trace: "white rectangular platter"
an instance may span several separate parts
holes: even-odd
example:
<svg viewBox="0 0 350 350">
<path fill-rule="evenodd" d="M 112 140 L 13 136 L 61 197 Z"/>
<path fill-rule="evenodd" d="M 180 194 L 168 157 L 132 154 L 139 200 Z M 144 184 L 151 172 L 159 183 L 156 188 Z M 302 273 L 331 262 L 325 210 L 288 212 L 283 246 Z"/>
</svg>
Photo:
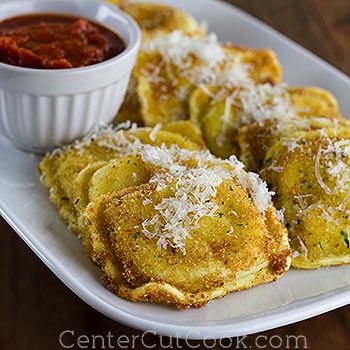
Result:
<svg viewBox="0 0 350 350">
<path fill-rule="evenodd" d="M 49 202 L 47 190 L 41 185 L 36 168 L 39 158 L 14 148 L 5 137 L 0 136 L 0 213 L 28 245 L 57 276 L 75 293 L 91 306 L 111 318 L 135 328 L 158 332 L 158 334 L 197 339 L 210 336 L 216 338 L 242 335 L 270 329 L 302 320 L 350 303 L 350 266 L 337 267 L 311 271 L 290 271 L 285 277 L 273 284 L 264 285 L 250 290 L 231 294 L 222 299 L 213 301 L 206 307 L 196 310 L 179 311 L 161 306 L 127 302 L 108 292 L 100 281 L 100 272 L 84 254 L 78 239 L 67 230 L 66 225 L 58 216 L 56 209 Z M 169 0 L 164 2 L 183 8 L 199 19 L 208 21 L 211 30 L 217 33 L 221 39 L 252 47 L 269 47 L 276 51 L 285 70 L 285 80 L 292 85 L 315 85 L 328 89 L 334 93 L 338 99 L 343 113 L 350 115 L 350 81 L 348 77 L 270 28 L 240 10 L 216 0 Z"/>
</svg>

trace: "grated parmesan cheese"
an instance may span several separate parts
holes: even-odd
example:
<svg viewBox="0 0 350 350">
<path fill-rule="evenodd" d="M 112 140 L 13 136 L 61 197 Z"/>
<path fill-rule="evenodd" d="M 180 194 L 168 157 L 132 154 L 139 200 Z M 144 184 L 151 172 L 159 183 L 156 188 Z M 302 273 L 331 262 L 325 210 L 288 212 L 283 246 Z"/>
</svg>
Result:
<svg viewBox="0 0 350 350">
<path fill-rule="evenodd" d="M 272 196 L 276 193 L 269 191 L 266 182 L 261 179 L 258 174 L 250 172 L 248 173 L 244 171 L 244 164 L 238 160 L 234 155 L 229 158 L 228 162 L 232 165 L 234 174 L 243 188 L 250 196 L 253 202 L 259 211 L 264 215 L 268 207 L 271 206 Z"/>
<path fill-rule="evenodd" d="M 159 52 L 165 61 L 184 69 L 188 68 L 188 66 L 192 64 L 193 57 L 200 59 L 203 63 L 209 67 L 213 67 L 223 61 L 226 57 L 224 51 L 219 43 L 216 35 L 212 33 L 206 37 L 198 39 L 181 33 L 180 31 L 175 31 L 169 34 L 157 36 L 153 39 L 143 44 L 142 50 L 148 52 Z"/>
<path fill-rule="evenodd" d="M 323 139 L 326 143 L 326 147 L 320 147 L 317 152 L 314 165 L 316 178 L 321 188 L 329 195 L 339 192 L 344 192 L 349 191 L 350 183 L 350 172 L 348 166 L 343 160 L 346 159 L 350 156 L 350 140 L 346 139 L 334 142 L 326 135 Z M 336 181 L 332 189 L 326 184 L 321 173 L 322 168 L 330 177 Z M 321 165 L 321 160 L 323 164 Z"/>
<path fill-rule="evenodd" d="M 143 143 L 132 134 L 138 130 L 137 126 L 128 122 L 115 128 L 108 126 L 92 132 L 82 140 L 64 148 L 73 148 L 83 152 L 85 147 L 90 145 L 94 141 L 99 146 L 115 151 L 117 157 L 139 156 L 145 164 L 151 164 L 156 170 L 149 183 L 156 183 L 156 190 L 161 191 L 166 188 L 173 188 L 173 195 L 162 199 L 155 206 L 150 198 L 144 198 L 143 205 L 153 205 L 156 213 L 152 218 L 145 220 L 142 224 L 142 233 L 149 238 L 155 238 L 159 248 L 166 248 L 170 246 L 180 250 L 186 255 L 185 245 L 186 239 L 190 237 L 190 231 L 199 227 L 199 221 L 204 217 L 214 217 L 217 213 L 219 208 L 215 201 L 218 188 L 224 180 L 230 180 L 237 181 L 253 202 L 263 217 L 266 210 L 271 204 L 271 197 L 273 193 L 268 191 L 266 183 L 261 180 L 257 174 L 244 172 L 244 165 L 233 156 L 228 160 L 218 159 L 207 150 L 197 151 L 192 151 L 180 148 L 174 144 L 167 148 L 164 144 L 157 146 Z M 155 140 L 160 127 L 156 125 L 155 129 L 150 129 L 150 139 Z"/>
<path fill-rule="evenodd" d="M 304 242 L 299 235 L 297 237 L 299 244 L 301 252 L 301 253 L 306 260 L 308 255 L 308 251 L 307 247 Z"/>
<path fill-rule="evenodd" d="M 285 209 L 286 208 L 283 208 L 279 210 L 276 210 L 276 215 L 278 219 L 281 223 L 285 225 L 286 223 L 284 215 Z"/>
<path fill-rule="evenodd" d="M 231 108 L 232 104 L 231 97 L 229 96 L 225 99 L 225 103 L 224 114 L 219 118 L 222 122 L 222 127 L 220 128 L 220 132 L 217 136 L 216 138 L 216 142 L 219 147 L 223 147 L 227 137 L 228 128 L 234 127 L 233 126 L 233 122 L 231 119 Z"/>
<path fill-rule="evenodd" d="M 262 122 L 268 119 L 272 119 L 274 118 L 287 120 L 294 116 L 296 111 L 291 102 L 290 97 L 285 85 L 281 84 L 274 86 L 268 83 L 264 84 L 260 84 L 256 85 L 252 84 L 247 84 L 235 90 L 232 94 L 232 96 L 240 109 L 241 109 L 241 116 L 242 124 L 248 124 L 252 122 Z"/>
<path fill-rule="evenodd" d="M 238 182 L 251 199 L 261 214 L 264 215 L 266 210 L 271 204 L 271 197 L 273 193 L 268 191 L 266 184 L 255 173 L 245 173 L 244 165 L 233 156 L 228 160 L 219 159 L 211 155 L 209 151 L 192 151 L 180 148 L 175 144 L 167 148 L 164 144 L 157 146 L 142 143 L 132 134 L 138 129 L 130 123 L 116 129 L 108 127 L 93 134 L 93 138 L 99 146 L 114 150 L 119 157 L 125 157 L 133 155 L 141 157 L 142 161 L 153 166 L 156 170 L 149 183 L 156 183 L 156 190 L 160 191 L 169 187 L 173 189 L 173 194 L 154 205 L 150 198 L 144 198 L 143 205 L 153 205 L 156 213 L 152 218 L 145 220 L 142 224 L 142 233 L 149 238 L 155 238 L 159 248 L 166 248 L 170 246 L 180 250 L 186 255 L 185 245 L 186 239 L 190 237 L 190 231 L 199 227 L 199 221 L 204 217 L 214 217 L 219 209 L 215 200 L 218 188 L 224 180 L 234 180 Z M 92 139 L 85 139 L 73 146 L 83 150 L 85 145 L 89 144 Z M 159 132 L 159 127 L 150 130 L 150 138 L 155 139 L 155 132 Z M 126 134 L 125 127 L 131 127 Z"/>
<path fill-rule="evenodd" d="M 150 140 L 153 142 L 156 140 L 157 135 L 160 130 L 161 130 L 162 126 L 161 124 L 157 124 L 153 129 L 149 135 Z"/>
<path fill-rule="evenodd" d="M 316 209 L 319 213 L 315 214 L 326 221 L 326 223 L 331 223 L 335 225 L 340 225 L 342 221 L 350 213 L 347 209 L 350 201 L 350 173 L 348 165 L 344 162 L 350 157 L 350 139 L 343 139 L 339 141 L 333 141 L 325 132 L 321 134 L 321 146 L 319 147 L 314 158 L 314 173 L 318 184 L 327 196 L 311 194 L 299 194 L 295 195 L 296 218 L 300 219 L 308 215 Z M 298 220 L 291 222 L 290 230 L 295 232 L 295 227 L 298 223 Z M 329 196 L 332 196 L 332 206 L 327 204 Z"/>
<path fill-rule="evenodd" d="M 222 85 L 233 86 L 250 82 L 249 72 L 251 68 L 250 64 L 242 63 L 239 57 L 230 57 L 213 33 L 204 38 L 195 38 L 184 34 L 179 31 L 175 31 L 171 33 L 158 36 L 151 40 L 144 43 L 142 49 L 145 52 L 157 52 L 161 55 L 162 59 L 157 67 L 151 67 L 151 73 L 144 69 L 141 71 L 152 81 L 160 85 L 160 92 L 162 92 L 162 84 L 168 82 L 159 74 L 164 67 L 173 85 L 178 81 L 179 77 L 184 77 L 192 84 L 197 87 L 201 87 L 206 84 L 221 86 Z M 186 99 L 188 95 L 182 92 L 178 93 L 175 88 L 174 92 L 179 98 Z M 178 68 L 177 76 L 174 75 L 170 67 L 172 64 Z"/>
<path fill-rule="evenodd" d="M 296 149 L 298 148 L 302 149 L 302 147 L 298 142 L 302 139 L 302 135 L 296 138 L 288 138 L 284 140 L 283 144 L 287 147 L 288 151 L 288 152 L 292 152 Z"/>
</svg>

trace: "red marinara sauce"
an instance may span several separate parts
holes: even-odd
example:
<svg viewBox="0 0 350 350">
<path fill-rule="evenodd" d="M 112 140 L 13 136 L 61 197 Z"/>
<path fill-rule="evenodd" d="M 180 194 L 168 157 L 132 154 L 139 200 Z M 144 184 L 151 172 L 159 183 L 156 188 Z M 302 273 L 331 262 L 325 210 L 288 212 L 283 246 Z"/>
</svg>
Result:
<svg viewBox="0 0 350 350">
<path fill-rule="evenodd" d="M 15 17 L 4 20 L 0 22 L 0 62 L 16 66 L 40 69 L 63 69 L 83 67 L 99 63 L 116 56 L 125 50 L 126 47 L 123 41 L 116 33 L 101 25 L 86 19 L 63 15 L 43 14 L 35 14 Z"/>
</svg>

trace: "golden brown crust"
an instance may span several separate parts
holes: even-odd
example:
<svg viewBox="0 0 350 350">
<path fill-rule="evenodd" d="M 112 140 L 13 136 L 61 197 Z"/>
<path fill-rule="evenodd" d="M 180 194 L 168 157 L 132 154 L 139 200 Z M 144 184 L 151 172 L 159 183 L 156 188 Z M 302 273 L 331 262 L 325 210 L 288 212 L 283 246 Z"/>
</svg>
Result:
<svg viewBox="0 0 350 350">
<path fill-rule="evenodd" d="M 283 77 L 283 71 L 277 56 L 273 50 L 269 49 L 261 49 L 249 48 L 236 45 L 232 44 L 225 44 L 224 46 L 232 55 L 237 54 L 242 56 L 242 62 L 250 65 L 251 79 L 255 82 L 260 84 L 269 83 L 273 85 L 281 82 Z"/>
<path fill-rule="evenodd" d="M 73 232 L 82 236 L 85 251 L 89 256 L 92 254 L 90 242 L 85 239 L 85 229 L 80 216 L 87 206 L 86 199 L 82 200 L 81 196 L 86 193 L 79 193 L 79 191 L 88 191 L 91 177 L 102 167 L 112 160 L 120 158 L 120 154 L 115 149 L 106 147 L 99 145 L 100 137 L 81 147 L 72 146 L 62 151 L 55 152 L 44 157 L 39 166 L 39 171 L 42 175 L 43 184 L 50 190 L 50 199 L 59 209 L 59 213 L 64 220 L 68 223 L 69 229 Z M 204 144 L 200 134 L 196 134 L 196 128 L 193 126 L 192 130 L 194 131 L 193 137 L 183 132 L 184 136 L 180 135 L 182 129 L 192 129 L 187 125 L 177 125 L 174 123 L 168 127 L 170 131 L 164 129 L 159 132 L 154 141 L 150 140 L 149 134 L 153 129 L 145 128 L 139 128 L 136 135 L 144 143 L 159 145 L 163 143 L 166 145 L 176 144 L 180 147 L 196 150 L 203 148 Z"/>
<path fill-rule="evenodd" d="M 350 128 L 341 128 L 337 129 L 326 129 L 321 132 L 317 131 L 302 132 L 294 134 L 274 144 L 267 154 L 265 161 L 265 167 L 262 176 L 278 194 L 275 198 L 275 205 L 280 209 L 285 209 L 285 219 L 289 229 L 292 248 L 297 254 L 292 263 L 295 268 L 310 269 L 333 265 L 339 265 L 350 262 L 349 226 L 349 206 L 346 187 L 350 185 L 345 178 L 339 182 L 329 172 L 329 168 L 342 176 L 342 169 L 350 166 L 348 157 L 344 156 L 337 158 L 332 150 L 335 144 L 350 143 Z M 296 147 L 291 150 L 287 148 L 291 141 Z M 337 171 L 337 164 L 340 160 L 341 166 Z M 342 152 L 340 147 L 337 152 Z M 273 169 L 279 167 L 278 171 Z"/>
<path fill-rule="evenodd" d="M 170 248 L 158 250 L 155 240 L 147 238 L 137 229 L 145 218 L 150 215 L 149 209 L 141 206 L 142 201 L 150 196 L 157 202 L 159 195 L 154 190 L 154 185 L 147 184 L 135 189 L 130 188 L 118 193 L 106 195 L 96 202 L 90 204 L 85 213 L 86 226 L 96 255 L 95 260 L 106 274 L 104 278 L 110 290 L 122 297 L 134 301 L 143 301 L 170 304 L 178 308 L 197 307 L 203 306 L 211 299 L 223 296 L 234 290 L 240 290 L 277 279 L 288 270 L 290 262 L 290 250 L 286 231 L 278 221 L 272 208 L 268 210 L 265 224 L 248 199 L 243 199 L 246 195 L 236 186 L 234 196 L 230 190 L 232 184 L 223 185 L 218 195 L 223 206 L 220 210 L 225 213 L 221 219 L 204 219 L 200 229 L 193 231 L 186 245 L 187 252 L 185 257 L 181 252 Z M 237 238 L 227 235 L 227 227 L 237 221 Z M 228 213 L 234 207 L 239 219 L 232 218 Z M 242 228 L 241 221 L 247 226 Z"/>
<path fill-rule="evenodd" d="M 143 40 L 148 40 L 158 35 L 166 34 L 178 30 L 188 35 L 201 37 L 206 35 L 205 29 L 189 14 L 179 9 L 164 4 L 149 2 L 141 3 L 135 3 L 127 1 L 117 1 L 120 8 L 134 18 L 141 28 L 143 35 Z"/>
<path fill-rule="evenodd" d="M 292 107 L 296 109 L 295 116 L 286 120 L 281 120 L 281 116 L 277 119 L 270 119 L 260 122 L 256 122 L 243 126 L 238 130 L 237 139 L 240 150 L 240 158 L 251 171 L 259 171 L 261 168 L 268 149 L 272 147 L 274 143 L 291 134 L 300 131 L 308 131 L 346 126 L 349 123 L 341 117 L 337 101 L 331 93 L 325 90 L 315 87 L 296 88 L 288 87 L 288 93 L 292 103 Z"/>
<path fill-rule="evenodd" d="M 191 95 L 197 87 L 188 78 L 189 73 L 185 75 L 181 75 L 181 70 L 173 64 L 165 64 L 161 55 L 157 52 L 149 52 L 141 51 L 135 69 L 135 75 L 138 80 L 137 92 L 140 100 L 142 117 L 145 125 L 149 126 L 153 126 L 159 123 L 164 124 L 178 120 L 185 120 L 190 118 L 189 101 Z M 249 67 L 248 77 L 257 84 L 269 83 L 270 82 L 274 84 L 281 81 L 282 71 L 279 61 L 273 51 L 266 49 L 250 49 L 232 45 L 223 45 L 222 47 L 227 57 L 226 66 L 229 62 L 235 64 L 239 62 Z M 189 70 L 190 71 L 197 69 L 202 65 L 194 59 Z M 224 66 L 219 65 L 217 68 L 224 71 Z"/>
</svg>

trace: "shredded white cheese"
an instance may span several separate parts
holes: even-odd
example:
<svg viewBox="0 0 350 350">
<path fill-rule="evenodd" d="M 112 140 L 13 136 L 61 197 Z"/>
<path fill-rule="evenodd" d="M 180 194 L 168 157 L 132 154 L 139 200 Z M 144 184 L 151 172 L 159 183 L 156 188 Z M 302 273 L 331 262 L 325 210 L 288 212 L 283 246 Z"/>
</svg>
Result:
<svg viewBox="0 0 350 350">
<path fill-rule="evenodd" d="M 284 140 L 283 144 L 287 147 L 288 151 L 288 152 L 292 152 L 296 149 L 298 148 L 302 149 L 302 147 L 298 142 L 302 139 L 302 135 L 296 138 L 291 137 Z"/>
<path fill-rule="evenodd" d="M 301 252 L 301 253 L 306 260 L 308 256 L 308 251 L 307 247 L 304 242 L 299 235 L 297 237 L 299 244 Z"/>
<path fill-rule="evenodd" d="M 231 117 L 231 111 L 232 103 L 231 98 L 229 95 L 225 100 L 225 104 L 224 113 L 220 118 L 221 122 L 222 120 L 222 125 L 220 129 L 220 133 L 218 134 L 216 138 L 216 142 L 219 147 L 223 147 L 227 139 L 227 135 L 228 129 L 233 127 L 234 126 L 234 122 Z"/>
<path fill-rule="evenodd" d="M 325 131 L 321 133 L 319 141 L 319 147 L 314 157 L 314 172 L 317 183 L 322 191 L 318 194 L 312 193 L 304 193 L 295 195 L 295 220 L 290 223 L 290 230 L 295 232 L 295 227 L 298 223 L 298 219 L 302 218 L 317 210 L 317 217 L 324 219 L 328 223 L 338 225 L 347 220 L 347 216 L 350 215 L 349 205 L 350 201 L 350 170 L 347 163 L 350 155 L 350 139 L 333 140 Z M 328 205 L 328 198 L 331 196 L 332 205 Z"/>
<path fill-rule="evenodd" d="M 267 208 L 271 205 L 272 197 L 275 193 L 271 191 L 269 191 L 266 182 L 261 179 L 258 174 L 250 172 L 248 173 L 244 171 L 244 164 L 238 160 L 234 155 L 229 158 L 228 162 L 232 165 L 234 174 L 243 188 L 250 196 L 255 205 L 260 212 L 264 215 Z"/>
<path fill-rule="evenodd" d="M 170 246 L 180 250 L 186 255 L 185 245 L 186 239 L 190 237 L 190 231 L 198 228 L 200 220 L 204 217 L 214 217 L 217 213 L 219 208 L 216 202 L 217 189 L 224 180 L 231 180 L 241 185 L 244 190 L 254 203 L 260 213 L 264 216 L 266 210 L 271 204 L 271 197 L 273 193 L 268 191 L 266 184 L 255 173 L 245 173 L 244 165 L 233 156 L 228 160 L 217 159 L 207 151 L 192 151 L 180 148 L 175 144 L 167 148 L 163 143 L 160 147 L 142 143 L 133 134 L 137 129 L 130 124 L 126 124 L 131 128 L 127 132 L 123 129 L 114 130 L 111 126 L 91 135 L 99 146 L 116 151 L 116 156 L 123 157 L 134 155 L 140 157 L 144 163 L 152 165 L 156 170 L 149 182 L 156 184 L 156 190 L 161 191 L 167 188 L 172 190 L 172 195 L 161 199 L 154 207 L 156 214 L 142 223 L 142 231 L 147 237 L 156 239 L 159 248 L 166 248 Z M 73 147 L 83 150 L 85 145 L 93 141 L 86 138 L 80 143 L 76 143 Z M 160 128 L 149 129 L 155 141 Z M 143 205 L 153 205 L 151 198 L 145 198 Z"/>
<path fill-rule="evenodd" d="M 244 86 L 236 89 L 232 94 L 232 96 L 237 105 L 241 110 L 241 116 L 242 124 L 248 124 L 252 122 L 261 122 L 268 119 L 283 119 L 287 120 L 295 115 L 295 109 L 292 105 L 288 91 L 285 85 L 282 84 L 274 86 L 268 83 L 264 84 L 260 84 L 256 85 L 252 84 L 247 84 Z"/>
<path fill-rule="evenodd" d="M 315 166 L 314 164 L 315 170 L 315 175 L 319 184 L 324 191 L 328 194 L 331 194 L 332 192 L 330 188 L 325 184 L 321 175 L 321 165 L 320 167 L 321 156 L 323 152 L 323 150 L 321 149 L 319 149 L 316 156 L 315 161 Z"/>
<path fill-rule="evenodd" d="M 185 245 L 186 239 L 190 237 L 190 231 L 199 227 L 199 221 L 204 217 L 214 217 L 218 212 L 219 207 L 216 202 L 217 189 L 224 180 L 231 180 L 241 185 L 243 189 L 254 203 L 260 213 L 264 216 L 266 210 L 271 204 L 271 197 L 273 193 L 268 191 L 266 184 L 255 173 L 245 173 L 244 165 L 233 156 L 228 160 L 219 159 L 211 155 L 209 151 L 192 151 L 180 148 L 174 144 L 167 148 L 164 144 L 157 146 L 143 143 L 133 135 L 138 129 L 135 125 L 128 123 L 114 128 L 108 127 L 92 132 L 89 136 L 69 147 L 84 152 L 85 147 L 95 141 L 98 146 L 116 151 L 116 157 L 139 156 L 145 164 L 153 165 L 155 172 L 149 182 L 156 184 L 156 191 L 161 191 L 165 189 L 172 189 L 171 195 L 161 199 L 159 203 L 153 204 L 151 198 L 144 198 L 143 205 L 153 205 L 156 213 L 153 217 L 146 220 L 142 223 L 142 233 L 150 238 L 155 238 L 159 248 L 166 248 L 170 246 L 180 250 L 186 255 Z M 159 125 L 153 129 L 149 129 L 151 141 L 155 141 L 160 130 Z"/>
<path fill-rule="evenodd" d="M 249 72 L 251 68 L 250 64 L 242 63 L 239 57 L 230 57 L 230 55 L 219 42 L 216 35 L 212 33 L 203 38 L 195 38 L 184 34 L 179 31 L 175 31 L 169 34 L 160 35 L 151 40 L 144 43 L 142 49 L 145 52 L 158 52 L 162 58 L 157 67 L 152 67 L 150 72 L 146 69 L 142 69 L 142 73 L 147 76 L 152 81 L 160 86 L 159 91 L 162 92 L 162 85 L 170 83 L 159 74 L 164 67 L 172 84 L 175 86 L 179 78 L 184 77 L 192 84 L 197 87 L 201 87 L 205 84 L 216 85 L 220 86 L 225 85 L 229 86 L 243 84 L 250 82 Z M 175 77 L 170 67 L 173 65 L 178 69 Z M 187 94 L 181 93 L 182 100 L 187 98 Z M 175 88 L 174 93 L 179 95 Z"/>
<path fill-rule="evenodd" d="M 169 34 L 156 36 L 154 39 L 143 44 L 142 50 L 148 52 L 159 52 L 165 61 L 184 69 L 191 65 L 194 57 L 199 59 L 210 68 L 222 62 L 225 58 L 225 54 L 220 44 L 219 43 L 216 35 L 212 33 L 205 37 L 200 39 L 185 35 L 179 31 L 175 31 Z"/>
<path fill-rule="evenodd" d="M 320 147 L 317 152 L 314 165 L 316 178 L 321 188 L 329 195 L 339 192 L 347 192 L 350 188 L 350 171 L 348 166 L 344 160 L 349 158 L 350 154 L 350 139 L 345 139 L 334 142 L 325 135 L 322 141 L 326 143 L 325 147 Z M 331 188 L 325 181 L 321 173 L 322 169 L 334 183 Z"/>
<path fill-rule="evenodd" d="M 279 210 L 276 210 L 276 215 L 278 219 L 282 224 L 286 224 L 285 218 L 284 216 L 285 208 L 283 208 Z"/>
<path fill-rule="evenodd" d="M 161 130 L 162 126 L 161 124 L 157 124 L 153 129 L 149 135 L 150 140 L 153 142 L 156 140 L 157 135 L 160 130 Z"/>
</svg>

